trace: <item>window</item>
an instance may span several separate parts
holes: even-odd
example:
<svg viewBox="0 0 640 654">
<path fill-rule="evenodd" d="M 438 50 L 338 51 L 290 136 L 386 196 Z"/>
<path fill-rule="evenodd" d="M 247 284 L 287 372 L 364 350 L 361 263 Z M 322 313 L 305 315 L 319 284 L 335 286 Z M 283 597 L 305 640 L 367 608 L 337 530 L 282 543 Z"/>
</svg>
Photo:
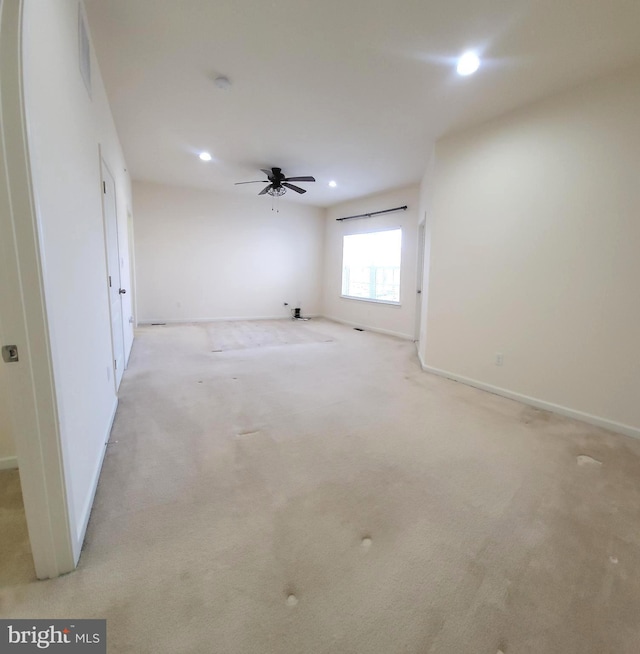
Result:
<svg viewBox="0 0 640 654">
<path fill-rule="evenodd" d="M 401 230 L 401 229 L 343 236 L 343 245 L 342 295 L 346 297 L 398 304 L 400 299 Z"/>
</svg>

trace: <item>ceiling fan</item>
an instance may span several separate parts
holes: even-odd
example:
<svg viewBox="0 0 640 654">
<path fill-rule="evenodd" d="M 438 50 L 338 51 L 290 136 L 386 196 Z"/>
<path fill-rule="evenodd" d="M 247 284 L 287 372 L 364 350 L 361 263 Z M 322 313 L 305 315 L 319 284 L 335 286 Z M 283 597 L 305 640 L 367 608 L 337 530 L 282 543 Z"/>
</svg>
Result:
<svg viewBox="0 0 640 654">
<path fill-rule="evenodd" d="M 267 176 L 267 180 L 256 180 L 236 183 L 235 185 L 254 183 L 268 182 L 268 184 L 258 195 L 268 194 L 275 197 L 283 196 L 288 188 L 302 195 L 306 190 L 289 182 L 316 182 L 315 178 L 311 176 L 306 176 L 286 177 L 282 172 L 281 168 L 275 167 L 269 169 L 260 169 Z"/>
</svg>

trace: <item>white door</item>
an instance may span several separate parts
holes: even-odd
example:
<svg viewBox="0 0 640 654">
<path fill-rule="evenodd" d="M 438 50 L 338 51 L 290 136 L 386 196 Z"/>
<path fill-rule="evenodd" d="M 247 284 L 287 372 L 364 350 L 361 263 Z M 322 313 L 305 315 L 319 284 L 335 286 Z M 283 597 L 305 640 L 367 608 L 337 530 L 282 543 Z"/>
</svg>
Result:
<svg viewBox="0 0 640 654">
<path fill-rule="evenodd" d="M 415 342 L 419 341 L 420 337 L 420 332 L 422 308 L 422 301 L 424 274 L 424 258 L 426 217 L 425 213 L 425 222 L 423 222 L 419 225 L 417 263 L 417 295 L 416 304 L 415 327 Z"/>
<path fill-rule="evenodd" d="M 102 165 L 103 187 L 103 208 L 107 261 L 107 280 L 109 296 L 111 327 L 114 367 L 114 377 L 116 390 L 118 389 L 123 375 L 125 365 L 122 296 L 127 290 L 121 286 L 120 265 L 120 259 L 118 243 L 117 211 L 115 182 L 103 160 Z"/>
</svg>

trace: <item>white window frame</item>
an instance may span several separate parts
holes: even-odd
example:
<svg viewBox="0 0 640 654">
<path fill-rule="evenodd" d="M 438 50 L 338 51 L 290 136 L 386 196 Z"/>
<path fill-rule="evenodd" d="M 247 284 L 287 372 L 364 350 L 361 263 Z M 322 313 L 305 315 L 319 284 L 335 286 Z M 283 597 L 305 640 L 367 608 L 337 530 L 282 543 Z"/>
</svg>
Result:
<svg viewBox="0 0 640 654">
<path fill-rule="evenodd" d="M 373 230 L 366 232 L 358 232 L 347 234 L 343 234 L 342 239 L 342 254 L 341 277 L 341 292 L 340 297 L 343 299 L 400 307 L 402 298 L 401 296 L 402 266 L 402 244 L 403 232 L 402 227 L 394 226 L 393 227 L 383 228 Z M 400 278 L 398 282 L 398 300 L 389 300 L 367 297 L 362 297 L 345 294 L 344 290 L 345 286 L 344 274 L 345 270 L 344 259 L 344 251 L 345 241 L 346 237 L 363 236 L 385 232 L 390 232 L 395 231 L 400 232 L 400 266 L 398 267 Z"/>
</svg>

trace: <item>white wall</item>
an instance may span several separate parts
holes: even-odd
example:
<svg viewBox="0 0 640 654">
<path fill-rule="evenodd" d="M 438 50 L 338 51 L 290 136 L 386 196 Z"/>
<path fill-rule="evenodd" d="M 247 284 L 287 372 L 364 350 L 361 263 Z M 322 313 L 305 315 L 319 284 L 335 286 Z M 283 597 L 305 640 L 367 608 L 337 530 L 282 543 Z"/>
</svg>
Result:
<svg viewBox="0 0 640 654">
<path fill-rule="evenodd" d="M 4 364 L 0 360 L 0 470 L 17 466 L 16 451 L 12 435 L 10 408 L 8 402 L 8 392 L 6 376 L 4 372 Z"/>
<path fill-rule="evenodd" d="M 271 211 L 272 202 L 270 197 L 251 197 L 134 181 L 134 213 L 138 318 L 140 322 L 214 320 L 218 319 L 284 317 L 290 316 L 289 309 L 282 305 L 287 301 L 291 308 L 300 305 L 304 314 L 313 315 L 319 313 L 322 254 L 323 210 L 286 201 L 279 202 L 279 213 Z"/>
<path fill-rule="evenodd" d="M 420 348 L 425 365 L 451 374 L 587 414 L 625 432 L 640 435 L 640 294 L 637 289 L 640 278 L 640 68 L 636 67 L 572 90 L 437 143 L 432 232 L 429 302 L 426 342 Z M 504 354 L 504 365 L 498 368 L 493 362 L 498 351 Z"/>
<path fill-rule="evenodd" d="M 112 353 L 106 279 L 105 249 L 101 201 L 100 148 L 115 177 L 118 197 L 121 249 L 126 264 L 128 246 L 125 207 L 131 206 L 127 173 L 95 57 L 92 52 L 93 95 L 89 98 L 80 74 L 78 54 L 78 3 L 74 0 L 26 0 L 24 4 L 24 68 L 26 113 L 46 299 L 65 474 L 76 559 L 79 553 L 117 400 L 112 377 Z M 133 332 L 129 328 L 126 342 L 130 348 Z"/>
<path fill-rule="evenodd" d="M 417 276 L 416 266 L 417 256 L 417 233 L 419 201 L 419 187 L 416 185 L 370 196 L 334 206 L 326 212 L 323 301 L 323 316 L 357 326 L 412 339 L 415 335 L 415 320 Z M 402 249 L 400 306 L 350 299 L 341 297 L 342 285 L 342 252 L 344 235 L 376 231 L 402 227 Z M 337 218 L 388 209 L 408 205 L 408 210 L 373 217 L 339 222 Z"/>
</svg>

